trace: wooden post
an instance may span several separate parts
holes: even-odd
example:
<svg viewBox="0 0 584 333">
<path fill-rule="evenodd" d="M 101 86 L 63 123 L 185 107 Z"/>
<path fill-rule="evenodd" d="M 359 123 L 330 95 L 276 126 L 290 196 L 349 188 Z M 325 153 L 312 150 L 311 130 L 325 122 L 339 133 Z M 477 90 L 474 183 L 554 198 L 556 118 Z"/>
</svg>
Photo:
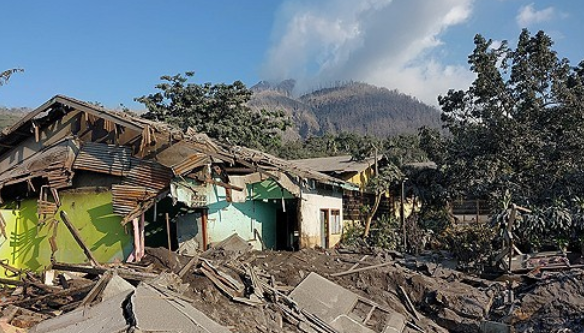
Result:
<svg viewBox="0 0 584 333">
<path fill-rule="evenodd" d="M 480 208 L 480 204 L 478 198 L 476 201 L 476 223 L 479 223 Z"/>
<path fill-rule="evenodd" d="M 400 216 L 401 220 L 403 237 L 403 241 L 404 253 L 408 252 L 407 251 L 407 241 L 406 232 L 405 215 L 405 211 L 404 207 L 405 201 L 405 182 L 407 178 L 402 180 L 401 185 L 401 199 Z"/>
<path fill-rule="evenodd" d="M 170 224 L 169 215 L 167 212 L 165 216 L 166 218 L 167 233 L 168 247 L 168 263 L 170 266 L 171 260 L 171 241 Z"/>
<path fill-rule="evenodd" d="M 64 224 L 65 224 L 78 244 L 83 250 L 90 262 L 94 266 L 100 266 L 99 263 L 91 251 L 82 240 L 80 235 L 77 229 L 73 225 L 70 221 L 65 211 L 61 211 L 60 215 Z"/>
<path fill-rule="evenodd" d="M 509 246 L 509 273 L 512 273 L 512 260 L 514 253 L 514 248 L 513 250 L 514 244 L 513 233 L 514 221 L 515 223 L 517 209 L 515 204 L 511 204 L 511 211 L 508 224 Z"/>
<path fill-rule="evenodd" d="M 204 208 L 201 213 L 201 226 L 202 230 L 203 246 L 203 251 L 207 250 L 208 244 L 208 233 L 207 229 L 208 217 L 208 209 Z"/>
</svg>

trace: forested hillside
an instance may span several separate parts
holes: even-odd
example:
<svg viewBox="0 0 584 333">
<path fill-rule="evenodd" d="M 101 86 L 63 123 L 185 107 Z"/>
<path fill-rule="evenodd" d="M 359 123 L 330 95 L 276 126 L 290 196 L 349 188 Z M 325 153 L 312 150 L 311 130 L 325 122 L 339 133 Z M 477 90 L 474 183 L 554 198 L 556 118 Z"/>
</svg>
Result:
<svg viewBox="0 0 584 333">
<path fill-rule="evenodd" d="M 0 130 L 15 123 L 19 119 L 27 113 L 32 109 L 24 107 L 14 108 L 9 108 L 0 106 Z"/>
<path fill-rule="evenodd" d="M 408 95 L 363 83 L 345 83 L 334 87 L 321 89 L 303 95 L 298 98 L 292 97 L 291 80 L 272 85 L 266 82 L 261 82 L 252 88 L 254 94 L 249 105 L 257 109 L 281 109 L 291 116 L 296 126 L 286 134 L 286 138 L 294 138 L 293 132 L 302 137 L 331 133 L 350 132 L 384 137 L 392 135 L 407 133 L 415 133 L 419 127 L 424 126 L 432 128 L 437 128 L 441 127 L 439 111 Z"/>
</svg>

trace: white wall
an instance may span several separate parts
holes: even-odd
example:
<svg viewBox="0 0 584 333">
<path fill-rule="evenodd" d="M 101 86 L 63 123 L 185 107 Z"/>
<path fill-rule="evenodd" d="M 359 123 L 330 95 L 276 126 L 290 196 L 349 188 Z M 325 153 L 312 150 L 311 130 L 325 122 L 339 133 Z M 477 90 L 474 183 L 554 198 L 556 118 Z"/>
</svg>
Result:
<svg viewBox="0 0 584 333">
<path fill-rule="evenodd" d="M 330 191 L 318 190 L 311 193 L 303 192 L 300 202 L 300 217 L 301 247 L 307 247 L 322 246 L 321 235 L 320 211 L 323 209 L 332 210 L 339 210 L 341 215 L 340 218 L 341 224 L 343 220 L 342 211 L 343 206 L 342 201 L 342 191 Z M 329 243 L 332 247 L 340 238 L 340 234 L 336 235 L 329 235 Z"/>
</svg>

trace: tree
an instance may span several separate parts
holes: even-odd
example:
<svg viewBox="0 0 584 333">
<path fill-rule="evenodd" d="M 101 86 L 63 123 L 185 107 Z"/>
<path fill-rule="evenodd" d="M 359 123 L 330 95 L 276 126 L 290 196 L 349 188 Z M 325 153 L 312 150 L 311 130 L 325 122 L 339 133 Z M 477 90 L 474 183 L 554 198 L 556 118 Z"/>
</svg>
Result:
<svg viewBox="0 0 584 333">
<path fill-rule="evenodd" d="M 282 111 L 275 111 L 261 110 L 257 112 L 252 111 L 246 103 L 250 100 L 252 92 L 240 81 L 236 81 L 231 84 L 215 84 L 207 83 L 203 84 L 187 83 L 188 79 L 193 76 L 194 72 L 186 72 L 184 76 L 180 75 L 160 77 L 164 82 L 157 85 L 159 92 L 136 98 L 137 101 L 145 105 L 148 110 L 143 116 L 148 119 L 167 122 L 178 126 L 184 130 L 190 127 L 198 132 L 206 134 L 221 141 L 254 148 L 272 150 L 281 144 L 281 131 L 285 130 L 291 123 Z"/>
<path fill-rule="evenodd" d="M 19 72 L 23 72 L 25 70 L 17 68 L 16 68 L 14 69 L 9 69 L 2 72 L 0 72 L 0 86 L 1 86 L 7 83 L 9 80 L 12 74 Z"/>
<path fill-rule="evenodd" d="M 363 235 L 363 239 L 369 237 L 370 229 L 372 220 L 378 208 L 383 196 L 388 193 L 396 186 L 400 183 L 404 176 L 401 170 L 393 163 L 379 169 L 379 173 L 376 175 L 368 182 L 367 187 L 368 192 L 374 193 L 375 197 L 374 204 L 368 211 L 365 220 L 365 227 Z"/>
<path fill-rule="evenodd" d="M 571 67 L 567 59 L 560 59 L 552 49 L 553 41 L 542 30 L 534 35 L 523 29 L 514 50 L 505 43 L 494 49 L 492 42 L 479 35 L 474 39 L 475 48 L 469 59 L 470 67 L 477 77 L 467 90 L 451 91 L 438 99 L 443 112 L 442 119 L 451 136 L 439 138 L 428 132 L 422 140 L 426 146 L 444 147 L 445 153 L 427 152 L 431 158 L 436 157 L 446 169 L 453 194 L 484 196 L 498 198 L 506 190 L 510 191 L 516 203 L 522 205 L 548 204 L 559 198 L 575 194 L 584 195 L 584 107 L 583 62 L 577 67 Z"/>
</svg>

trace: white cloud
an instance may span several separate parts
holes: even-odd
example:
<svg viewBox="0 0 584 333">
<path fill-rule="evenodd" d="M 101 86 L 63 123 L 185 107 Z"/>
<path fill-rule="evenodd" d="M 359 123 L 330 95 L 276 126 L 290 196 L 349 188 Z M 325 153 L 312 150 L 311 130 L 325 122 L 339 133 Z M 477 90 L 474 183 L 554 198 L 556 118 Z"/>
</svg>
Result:
<svg viewBox="0 0 584 333">
<path fill-rule="evenodd" d="M 313 1 L 288 0 L 281 8 L 273 35 L 273 44 L 268 52 L 263 71 L 263 79 L 278 80 L 294 78 L 299 82 L 299 90 L 307 89 L 320 84 L 340 80 L 353 80 L 362 81 L 411 94 L 428 103 L 435 105 L 437 96 L 446 93 L 449 88 L 467 88 L 474 76 L 463 66 L 444 64 L 432 56 L 432 52 L 444 43 L 439 38 L 448 28 L 466 21 L 471 14 L 473 0 L 330 0 Z"/>
<path fill-rule="evenodd" d="M 534 9 L 534 5 L 532 2 L 531 4 L 521 7 L 516 17 L 517 24 L 521 27 L 528 27 L 534 24 L 548 21 L 554 18 L 556 14 L 556 11 L 554 7 L 549 7 L 538 11 Z"/>
</svg>

